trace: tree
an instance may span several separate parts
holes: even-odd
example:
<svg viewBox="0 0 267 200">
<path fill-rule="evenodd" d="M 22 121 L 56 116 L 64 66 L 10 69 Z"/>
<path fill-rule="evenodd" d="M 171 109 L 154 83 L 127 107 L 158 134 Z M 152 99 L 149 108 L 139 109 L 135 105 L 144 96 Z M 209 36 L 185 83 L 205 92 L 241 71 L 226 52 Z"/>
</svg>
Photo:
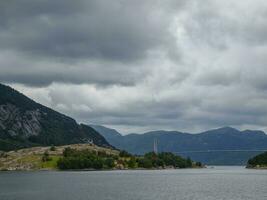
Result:
<svg viewBox="0 0 267 200">
<path fill-rule="evenodd" d="M 42 157 L 42 161 L 45 162 L 52 160 L 51 159 L 49 156 L 49 155 L 48 151 L 45 151 Z"/>
<path fill-rule="evenodd" d="M 253 158 L 249 159 L 247 165 L 250 167 L 256 167 L 257 165 L 262 166 L 267 166 L 267 152 L 260 154 L 256 156 Z"/>
<path fill-rule="evenodd" d="M 187 166 L 185 167 L 191 167 L 192 165 L 192 161 L 190 157 L 188 157 L 186 161 Z"/>
<path fill-rule="evenodd" d="M 112 158 L 106 158 L 105 161 L 105 166 L 110 169 L 110 168 L 114 168 L 115 166 L 114 159 Z"/>
<path fill-rule="evenodd" d="M 142 158 L 138 160 L 138 166 L 142 168 L 152 168 L 153 167 L 152 162 L 152 161 L 146 158 Z"/>
<path fill-rule="evenodd" d="M 102 169 L 104 164 L 102 159 L 98 158 L 99 159 L 94 160 L 92 164 L 94 169 Z"/>
<path fill-rule="evenodd" d="M 74 151 L 74 150 L 69 147 L 68 147 L 64 149 L 63 154 L 64 157 L 68 157 L 71 156 Z"/>
<path fill-rule="evenodd" d="M 131 157 L 127 164 L 128 164 L 128 167 L 134 169 L 132 168 L 136 168 L 136 163 L 137 165 L 136 160 L 136 158 L 135 157 Z"/>
<path fill-rule="evenodd" d="M 126 151 L 125 150 L 121 150 L 123 151 L 120 151 L 119 156 L 122 157 L 131 157 L 132 155 Z"/>
<path fill-rule="evenodd" d="M 56 151 L 56 148 L 53 144 L 50 148 L 50 151 Z"/>
</svg>

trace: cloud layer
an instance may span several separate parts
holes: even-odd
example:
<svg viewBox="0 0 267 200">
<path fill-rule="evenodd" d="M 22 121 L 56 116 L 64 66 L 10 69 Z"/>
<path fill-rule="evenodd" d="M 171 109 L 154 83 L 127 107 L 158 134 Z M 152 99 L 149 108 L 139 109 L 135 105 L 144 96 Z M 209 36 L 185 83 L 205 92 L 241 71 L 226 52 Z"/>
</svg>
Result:
<svg viewBox="0 0 267 200">
<path fill-rule="evenodd" d="M 109 125 L 125 132 L 138 132 L 157 129 L 196 131 L 222 126 L 234 126 L 238 128 L 252 128 L 266 130 L 267 106 L 267 25 L 265 21 L 267 14 L 267 2 L 262 0 L 231 0 L 227 1 L 213 0 L 202 2 L 195 0 L 168 0 L 164 1 L 146 0 L 135 1 L 117 0 L 110 2 L 99 0 L 58 1 L 12 0 L 0 2 L 0 80 L 13 86 L 38 101 L 73 117 L 82 122 Z"/>
</svg>

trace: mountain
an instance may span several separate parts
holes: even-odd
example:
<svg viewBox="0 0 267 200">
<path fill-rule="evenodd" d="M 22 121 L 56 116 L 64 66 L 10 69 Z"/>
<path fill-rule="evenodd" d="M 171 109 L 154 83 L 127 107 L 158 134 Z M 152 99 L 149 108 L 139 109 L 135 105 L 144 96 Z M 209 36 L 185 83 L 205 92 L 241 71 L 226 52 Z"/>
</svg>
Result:
<svg viewBox="0 0 267 200">
<path fill-rule="evenodd" d="M 267 135 L 261 131 L 252 131 L 250 130 L 242 131 L 229 127 L 220 128 L 196 134 L 192 134 L 175 131 L 154 131 L 141 134 L 131 134 L 123 136 L 117 133 L 112 136 L 111 133 L 115 131 L 101 128 L 97 126 L 92 127 L 105 137 L 110 144 L 120 149 L 124 149 L 134 154 L 142 154 L 153 150 L 154 139 L 157 139 L 158 143 L 158 150 L 161 151 L 173 152 L 185 157 L 188 156 L 194 160 L 202 162 L 211 165 L 245 165 L 248 159 L 263 151 L 254 151 L 257 150 L 267 150 Z M 234 151 L 227 151 L 232 150 Z"/>
<path fill-rule="evenodd" d="M 11 150 L 25 147 L 53 145 L 61 145 L 79 143 L 86 143 L 92 140 L 96 145 L 106 147 L 111 147 L 102 135 L 89 126 L 83 124 L 79 124 L 73 119 L 42 105 L 35 102 L 29 98 L 8 86 L 0 84 L 0 150 Z"/>
<path fill-rule="evenodd" d="M 112 143 L 116 144 L 116 142 L 123 138 L 121 134 L 117 131 L 114 129 L 108 128 L 104 126 L 99 125 L 95 125 L 92 124 L 88 125 L 97 131 L 97 132 L 101 133 L 101 134 L 107 141 L 111 141 L 109 143 L 111 144 Z"/>
</svg>

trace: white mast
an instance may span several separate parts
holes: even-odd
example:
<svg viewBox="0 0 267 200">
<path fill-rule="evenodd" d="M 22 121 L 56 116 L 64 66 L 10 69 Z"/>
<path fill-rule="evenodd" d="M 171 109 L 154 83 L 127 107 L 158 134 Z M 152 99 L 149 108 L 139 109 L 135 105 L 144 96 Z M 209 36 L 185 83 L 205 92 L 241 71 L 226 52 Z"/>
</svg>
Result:
<svg viewBox="0 0 267 200">
<path fill-rule="evenodd" d="M 158 147 L 158 143 L 157 139 L 154 139 L 154 153 L 157 154 L 158 152 L 158 148 L 157 145 Z"/>
</svg>

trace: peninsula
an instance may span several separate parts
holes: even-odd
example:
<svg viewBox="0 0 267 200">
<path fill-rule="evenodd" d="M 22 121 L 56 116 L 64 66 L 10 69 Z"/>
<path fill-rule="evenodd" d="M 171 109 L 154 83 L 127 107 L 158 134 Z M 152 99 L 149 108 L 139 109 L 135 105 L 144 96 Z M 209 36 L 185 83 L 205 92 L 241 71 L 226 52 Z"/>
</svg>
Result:
<svg viewBox="0 0 267 200">
<path fill-rule="evenodd" d="M 202 164 L 198 162 L 194 162 L 189 158 L 185 159 L 172 153 L 164 152 L 156 154 L 152 152 L 148 153 L 143 156 L 132 155 L 125 151 L 121 151 L 110 148 L 105 148 L 97 146 L 93 144 L 73 144 L 73 145 L 42 147 L 35 147 L 0 153 L 0 170 L 4 171 L 25 170 L 106 170 L 129 169 L 167 169 L 171 168 L 175 169 L 180 168 L 197 168 L 202 167 Z"/>
</svg>

